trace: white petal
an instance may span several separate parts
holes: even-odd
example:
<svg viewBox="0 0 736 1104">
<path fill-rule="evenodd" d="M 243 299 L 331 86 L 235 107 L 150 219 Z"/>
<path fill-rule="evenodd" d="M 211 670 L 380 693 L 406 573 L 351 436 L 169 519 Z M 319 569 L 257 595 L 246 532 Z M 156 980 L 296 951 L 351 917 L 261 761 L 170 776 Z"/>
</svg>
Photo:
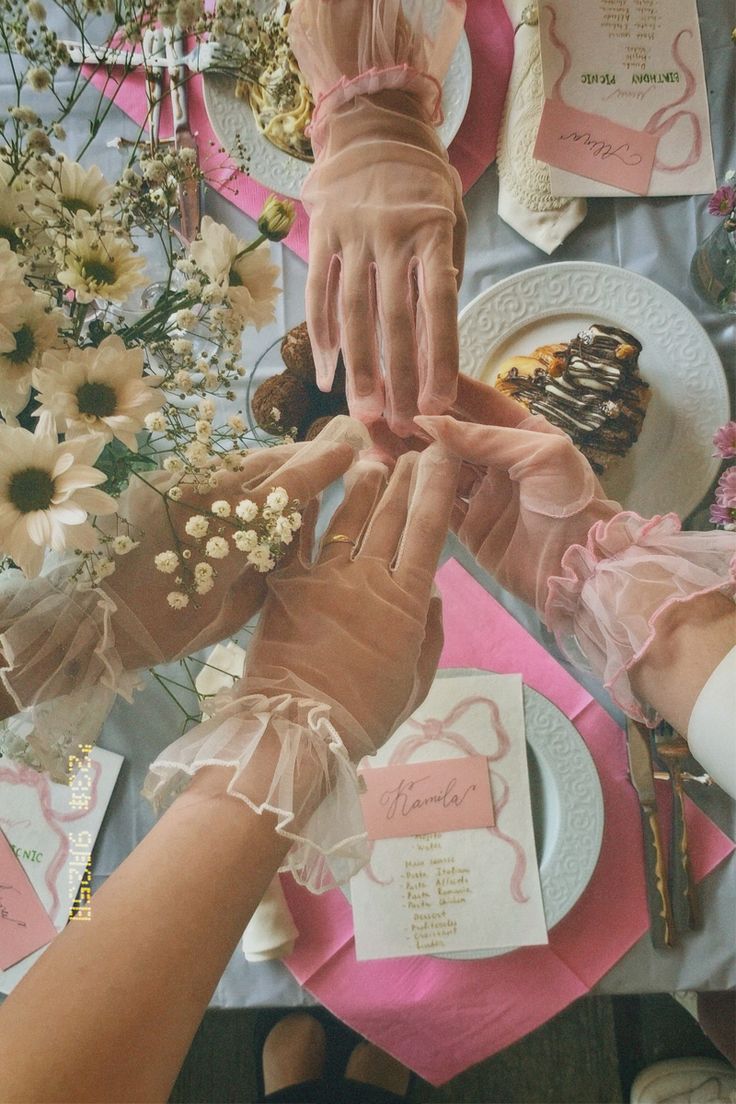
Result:
<svg viewBox="0 0 736 1104">
<path fill-rule="evenodd" d="M 37 510 L 25 514 L 25 523 L 28 534 L 31 540 L 38 545 L 44 546 L 49 544 L 51 536 L 51 525 L 47 511 Z"/>
</svg>

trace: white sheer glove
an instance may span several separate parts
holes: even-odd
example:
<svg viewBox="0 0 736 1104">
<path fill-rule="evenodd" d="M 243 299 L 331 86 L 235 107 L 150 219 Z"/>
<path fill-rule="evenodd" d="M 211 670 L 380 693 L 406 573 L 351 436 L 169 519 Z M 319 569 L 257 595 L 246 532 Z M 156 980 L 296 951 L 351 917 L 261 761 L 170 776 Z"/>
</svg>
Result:
<svg viewBox="0 0 736 1104">
<path fill-rule="evenodd" d="M 216 700 L 213 717 L 175 742 L 153 763 L 143 791 L 158 807 L 167 804 L 202 765 L 225 765 L 234 768 L 227 790 L 257 811 L 270 810 L 278 815 L 277 831 L 295 841 L 283 866 L 316 892 L 350 877 L 366 861 L 365 834 L 359 807 L 356 762 L 374 752 L 423 700 L 434 676 L 442 645 L 440 598 L 433 596 L 433 576 L 446 532 L 460 464 L 436 444 L 422 453 L 402 456 L 386 488 L 384 466 L 362 462 L 349 473 L 345 500 L 333 518 L 316 562 L 311 564 L 311 526 L 305 526 L 299 556 L 268 579 L 268 598 L 249 648 L 243 680 Z"/>
<path fill-rule="evenodd" d="M 404 437 L 412 432 L 411 419 L 417 408 L 430 414 L 446 410 L 454 400 L 458 367 L 457 292 L 463 264 L 466 226 L 460 179 L 434 129 L 440 115 L 441 84 L 464 23 L 465 0 L 444 0 L 432 39 L 424 32 L 425 8 L 413 0 L 360 0 L 298 0 L 289 25 L 292 47 L 317 101 L 311 131 L 316 160 L 300 196 L 310 216 L 310 260 L 307 289 L 307 320 L 319 387 L 330 390 L 340 347 L 346 364 L 348 405 L 352 414 L 370 424 L 384 413 L 391 428 Z M 379 370 L 381 344 L 386 379 Z"/>
<path fill-rule="evenodd" d="M 173 660 L 237 632 L 259 610 L 266 593 L 265 578 L 234 547 L 227 557 L 212 562 L 217 572 L 211 592 L 200 596 L 184 611 L 170 608 L 166 595 L 176 588 L 175 576 L 155 569 L 154 557 L 160 552 L 193 544 L 184 527 L 192 515 L 205 513 L 215 499 L 226 500 L 233 505 L 245 495 L 260 506 L 274 486 L 282 486 L 290 497 L 305 505 L 351 465 L 356 448 L 364 447 L 367 438 L 362 426 L 346 418 L 335 418 L 321 437 L 307 444 L 254 450 L 245 456 L 240 472 L 222 472 L 215 490 L 203 496 L 186 489 L 177 502 L 162 495 L 178 478 L 159 471 L 133 483 L 121 500 L 120 512 L 133 526 L 140 546 L 116 560 L 116 572 L 92 589 L 81 589 L 71 578 L 75 566 L 67 564 L 21 586 L 0 605 L 0 648 L 6 661 L 0 677 L 19 709 L 101 683 L 129 698 L 135 682 L 127 673 Z"/>
</svg>

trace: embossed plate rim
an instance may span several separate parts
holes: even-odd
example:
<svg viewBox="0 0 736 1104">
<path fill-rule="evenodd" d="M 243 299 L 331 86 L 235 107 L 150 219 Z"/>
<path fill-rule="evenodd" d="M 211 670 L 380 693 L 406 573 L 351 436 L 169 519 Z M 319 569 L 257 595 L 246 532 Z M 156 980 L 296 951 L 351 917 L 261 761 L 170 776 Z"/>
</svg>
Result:
<svg viewBox="0 0 736 1104">
<path fill-rule="evenodd" d="M 563 919 L 578 901 L 589 883 L 599 858 L 604 826 L 604 808 L 601 784 L 592 755 L 573 723 L 550 699 L 523 683 L 525 718 L 530 706 L 541 708 L 565 731 L 569 748 L 560 756 L 551 752 L 549 743 L 527 723 L 526 738 L 539 766 L 543 791 L 555 784 L 562 815 L 570 818 L 574 811 L 574 795 L 579 804 L 580 791 L 589 793 L 589 809 L 592 819 L 590 835 L 582 839 L 570 831 L 558 830 L 550 852 L 545 854 L 544 842 L 539 867 L 542 896 L 548 932 Z M 494 957 L 512 952 L 514 947 L 444 953 L 433 957 L 466 960 Z M 484 674 L 489 672 L 479 668 L 444 668 L 437 671 L 437 677 Z M 560 885 L 564 886 L 564 894 L 560 897 L 557 891 Z"/>
<path fill-rule="evenodd" d="M 242 101 L 236 99 L 234 92 L 234 78 L 205 71 L 203 75 L 203 86 L 205 109 L 217 139 L 227 151 L 231 148 L 234 136 L 224 116 L 223 100 L 229 107 L 243 103 L 242 122 L 237 129 L 251 154 L 248 176 L 265 186 L 291 198 L 297 198 L 311 163 L 302 161 L 285 153 L 266 140 L 259 130 L 249 107 Z M 463 31 L 452 59 L 443 87 L 443 104 L 444 120 L 437 129 L 445 145 L 449 144 L 458 132 L 467 109 L 472 87 L 472 62 L 467 33 Z"/>
<path fill-rule="evenodd" d="M 653 382 L 670 423 L 664 450 L 661 433 L 657 438 L 646 430 L 625 459 L 614 464 L 602 481 L 615 483 L 611 492 L 627 507 L 647 516 L 672 510 L 685 519 L 700 502 L 717 474 L 720 460 L 712 455 L 711 437 L 716 427 L 730 418 L 730 404 L 724 368 L 707 332 L 685 304 L 663 287 L 639 273 L 594 261 L 568 261 L 535 266 L 504 278 L 477 295 L 459 314 L 460 370 L 475 378 L 490 378 L 487 366 L 499 344 L 510 342 L 516 332 L 560 315 L 583 314 L 630 329 L 644 342 L 644 356 L 656 369 Z M 688 332 L 696 355 L 686 368 L 671 372 L 667 366 L 678 364 L 674 328 Z M 547 307 L 538 305 L 539 289 L 558 281 L 564 300 Z M 518 291 L 518 309 L 510 322 L 498 309 L 498 301 L 510 291 Z M 625 465 L 639 476 L 633 480 L 631 500 L 614 486 Z M 668 314 L 674 326 L 664 334 L 654 332 L 650 316 L 655 308 Z M 599 285 L 605 281 L 607 295 L 603 301 Z M 705 400 L 698 395 L 698 387 L 709 390 Z M 678 479 L 666 479 L 668 471 L 677 471 Z M 638 293 L 637 305 L 632 306 L 632 288 Z M 626 310 L 615 296 L 626 296 Z M 478 343 L 482 328 L 483 344 Z"/>
</svg>

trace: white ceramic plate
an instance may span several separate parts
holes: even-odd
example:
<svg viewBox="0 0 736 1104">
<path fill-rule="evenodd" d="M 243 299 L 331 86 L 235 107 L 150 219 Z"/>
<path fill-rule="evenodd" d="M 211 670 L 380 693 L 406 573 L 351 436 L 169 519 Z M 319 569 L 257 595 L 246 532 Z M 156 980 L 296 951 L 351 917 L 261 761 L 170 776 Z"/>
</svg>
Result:
<svg viewBox="0 0 736 1104">
<path fill-rule="evenodd" d="M 545 918 L 548 930 L 552 929 L 578 901 L 588 884 L 595 868 L 601 847 L 604 818 L 603 798 L 597 771 L 589 751 L 572 723 L 555 704 L 525 684 L 523 688 L 528 762 L 535 837 Z M 452 959 L 478 959 L 498 956 L 516 949 L 510 947 L 447 953 L 436 957 Z M 436 677 L 485 674 L 483 670 L 471 668 L 439 669 Z M 349 900 L 349 884 L 342 887 Z"/>
<path fill-rule="evenodd" d="M 720 358 L 704 330 L 687 308 L 669 292 L 643 276 L 616 267 L 592 262 L 565 262 L 532 268 L 504 279 L 482 293 L 462 311 L 459 319 L 461 371 L 492 384 L 499 364 L 508 356 L 531 352 L 538 345 L 570 339 L 593 322 L 621 326 L 639 339 L 643 347 L 639 362 L 642 378 L 651 386 L 652 394 L 640 437 L 626 456 L 614 462 L 601 480 L 609 496 L 645 517 L 674 510 L 684 519 L 701 501 L 717 472 L 719 460 L 713 457 L 712 433 L 730 417 L 727 386 Z"/>
<path fill-rule="evenodd" d="M 214 131 L 225 150 L 233 150 L 237 142 L 241 143 L 250 154 L 248 175 L 265 186 L 283 195 L 298 198 L 302 185 L 311 165 L 283 152 L 266 139 L 259 130 L 248 102 L 235 97 L 235 80 L 227 76 L 205 72 L 203 81 L 205 106 Z M 463 31 L 444 82 L 442 104 L 444 120 L 437 130 L 446 147 L 458 131 L 468 105 L 472 82 L 471 56 L 467 38 Z M 436 4 L 438 0 L 427 0 Z"/>
<path fill-rule="evenodd" d="M 536 846 L 546 923 L 549 931 L 562 920 L 579 899 L 587 886 L 597 863 L 602 840 L 604 813 L 602 793 L 596 768 L 587 747 L 572 723 L 551 701 L 524 684 L 523 688 L 528 761 Z M 512 947 L 449 953 L 437 957 L 456 959 L 472 959 L 494 957 L 516 949 Z M 438 677 L 483 674 L 480 670 L 463 668 L 438 670 Z"/>
</svg>

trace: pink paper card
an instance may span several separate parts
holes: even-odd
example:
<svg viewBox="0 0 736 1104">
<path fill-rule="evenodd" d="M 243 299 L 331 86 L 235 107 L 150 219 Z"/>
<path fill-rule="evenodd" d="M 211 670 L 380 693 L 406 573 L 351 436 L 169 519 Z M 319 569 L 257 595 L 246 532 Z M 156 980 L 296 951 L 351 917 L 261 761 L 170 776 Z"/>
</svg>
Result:
<svg viewBox="0 0 736 1104">
<path fill-rule="evenodd" d="M 552 194 L 560 196 L 690 195 L 712 192 L 715 184 L 708 101 L 696 0 L 548 0 L 539 0 L 539 30 L 545 109 L 535 156 L 549 163 Z"/>
<path fill-rule="evenodd" d="M 4 970 L 25 958 L 29 954 L 48 943 L 56 935 L 56 930 L 31 884 L 22 866 L 4 835 L 0 832 L 0 969 Z"/>
<path fill-rule="evenodd" d="M 534 150 L 535 158 L 570 172 L 641 195 L 648 193 L 658 140 L 654 135 L 625 126 L 603 116 L 579 110 L 557 100 L 546 99 Z"/>
<path fill-rule="evenodd" d="M 482 755 L 427 762 L 380 767 L 363 771 L 360 776 L 365 790 L 361 795 L 362 811 L 369 839 L 394 838 L 493 826 L 495 822 L 487 760 Z"/>
</svg>

